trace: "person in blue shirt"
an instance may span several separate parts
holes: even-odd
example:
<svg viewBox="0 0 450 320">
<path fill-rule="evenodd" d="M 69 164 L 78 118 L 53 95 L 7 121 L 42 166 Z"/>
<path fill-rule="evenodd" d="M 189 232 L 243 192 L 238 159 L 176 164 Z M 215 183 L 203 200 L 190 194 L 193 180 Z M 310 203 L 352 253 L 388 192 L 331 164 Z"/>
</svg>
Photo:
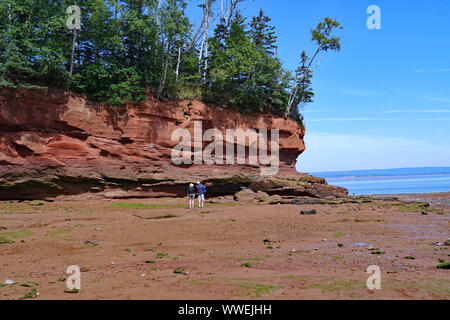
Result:
<svg viewBox="0 0 450 320">
<path fill-rule="evenodd" d="M 206 187 L 199 181 L 198 180 L 196 187 L 196 189 L 198 197 L 199 208 L 203 208 L 204 206 L 206 190 Z"/>
</svg>

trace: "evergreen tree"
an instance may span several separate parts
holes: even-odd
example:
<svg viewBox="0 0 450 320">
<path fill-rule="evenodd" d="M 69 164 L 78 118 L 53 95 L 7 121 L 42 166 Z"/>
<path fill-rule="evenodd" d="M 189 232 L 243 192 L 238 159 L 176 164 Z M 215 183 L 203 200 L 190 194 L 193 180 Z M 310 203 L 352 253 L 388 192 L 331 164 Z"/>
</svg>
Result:
<svg viewBox="0 0 450 320">
<path fill-rule="evenodd" d="M 276 41 L 277 43 L 277 38 L 275 34 L 275 27 L 268 25 L 271 20 L 268 16 L 265 16 L 263 10 L 260 8 L 259 15 L 253 18 L 251 24 L 251 33 L 252 39 L 256 46 L 267 53 L 271 55 L 275 55 L 277 50 Z"/>
<path fill-rule="evenodd" d="M 311 101 L 314 95 L 311 86 L 311 80 L 314 72 L 312 64 L 320 52 L 340 50 L 340 39 L 331 34 L 340 24 L 327 17 L 312 32 L 312 41 L 317 44 L 317 50 L 311 59 L 302 53 L 301 62 L 293 76 L 285 70 L 276 55 L 277 48 L 275 30 L 262 10 L 248 23 L 237 7 L 241 0 L 229 0 L 219 15 L 220 19 L 214 28 L 214 35 L 207 40 L 209 28 L 217 15 L 213 0 L 204 0 L 202 22 L 195 30 L 185 13 L 188 0 L 2 0 L 0 6 L 0 87 L 33 87 L 52 86 L 70 89 L 111 105 L 120 105 L 144 102 L 145 93 L 152 92 L 162 99 L 200 98 L 245 112 L 258 111 L 300 118 L 299 108 Z M 66 23 L 69 17 L 66 8 L 75 4 L 81 8 L 81 29 L 76 32 L 68 29 Z"/>
</svg>

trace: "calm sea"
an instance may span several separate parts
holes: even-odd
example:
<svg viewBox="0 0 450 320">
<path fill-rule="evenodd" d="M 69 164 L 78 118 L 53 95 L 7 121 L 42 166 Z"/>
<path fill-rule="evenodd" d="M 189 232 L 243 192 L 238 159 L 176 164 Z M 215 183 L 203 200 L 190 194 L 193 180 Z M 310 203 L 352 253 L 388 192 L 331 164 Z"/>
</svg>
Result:
<svg viewBox="0 0 450 320">
<path fill-rule="evenodd" d="M 328 184 L 344 187 L 348 189 L 350 194 L 364 195 L 377 194 L 419 193 L 450 192 L 450 175 L 426 175 L 424 176 L 398 177 L 382 177 L 352 178 L 327 178 Z"/>
</svg>

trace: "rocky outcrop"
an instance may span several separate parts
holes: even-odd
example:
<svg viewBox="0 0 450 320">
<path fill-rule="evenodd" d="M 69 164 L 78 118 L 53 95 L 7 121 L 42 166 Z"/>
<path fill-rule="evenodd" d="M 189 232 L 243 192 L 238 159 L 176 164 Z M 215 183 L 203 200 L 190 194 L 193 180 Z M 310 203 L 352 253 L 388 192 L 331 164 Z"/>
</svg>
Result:
<svg viewBox="0 0 450 320">
<path fill-rule="evenodd" d="M 51 90 L 46 91 L 34 90 L 0 91 L 0 199 L 43 199 L 63 195 L 79 195 L 115 198 L 181 196 L 185 194 L 186 183 L 200 180 L 207 184 L 211 195 L 232 195 L 244 187 L 273 194 L 323 196 L 343 196 L 347 190 L 330 186 L 320 179 L 316 181 L 305 174 L 296 174 L 295 169 L 296 158 L 306 149 L 303 140 L 305 132 L 295 121 L 260 113 L 245 115 L 216 106 L 208 106 L 198 101 L 163 102 L 151 97 L 143 104 L 138 106 L 130 105 L 117 111 L 91 102 L 70 92 Z M 216 127 L 224 136 L 227 129 L 279 130 L 279 153 L 280 165 L 277 177 L 262 177 L 258 166 L 248 164 L 238 165 L 236 160 L 230 165 L 184 164 L 177 167 L 170 156 L 180 141 L 173 141 L 173 132 L 178 129 L 184 129 L 194 137 L 195 123 L 201 123 L 202 131 Z M 240 141 L 225 141 L 235 145 L 236 151 Z M 203 151 L 207 144 L 203 143 L 199 148 Z M 225 155 L 215 154 L 216 159 Z M 248 142 L 243 146 L 248 150 Z"/>
</svg>

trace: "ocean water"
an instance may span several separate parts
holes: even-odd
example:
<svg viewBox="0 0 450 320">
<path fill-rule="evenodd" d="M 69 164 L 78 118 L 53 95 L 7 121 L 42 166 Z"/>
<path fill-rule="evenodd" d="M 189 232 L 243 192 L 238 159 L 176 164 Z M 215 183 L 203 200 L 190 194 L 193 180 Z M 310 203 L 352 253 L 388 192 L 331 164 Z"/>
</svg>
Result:
<svg viewBox="0 0 450 320">
<path fill-rule="evenodd" d="M 350 194 L 363 195 L 386 194 L 391 194 L 406 193 L 404 194 L 421 193 L 450 192 L 450 175 L 427 175 L 419 176 L 397 177 L 374 177 L 356 178 L 352 177 L 332 178 L 327 178 L 328 184 L 344 187 L 348 189 Z"/>
</svg>

